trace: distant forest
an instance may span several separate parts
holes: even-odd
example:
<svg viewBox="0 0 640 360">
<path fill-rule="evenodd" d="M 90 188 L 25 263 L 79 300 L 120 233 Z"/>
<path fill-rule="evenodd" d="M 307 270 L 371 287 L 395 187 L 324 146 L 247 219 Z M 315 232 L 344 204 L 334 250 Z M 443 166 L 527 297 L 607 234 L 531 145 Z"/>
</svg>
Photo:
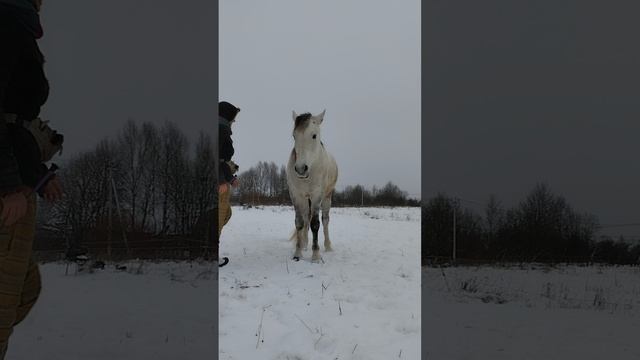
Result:
<svg viewBox="0 0 640 360">
<path fill-rule="evenodd" d="M 464 201 L 444 194 L 440 194 L 424 203 L 422 207 L 422 254 L 423 264 L 443 262 L 451 262 L 454 258 L 458 262 L 558 262 L 624 264 L 636 264 L 640 262 L 640 244 L 632 245 L 621 238 L 617 240 L 604 236 L 597 236 L 599 222 L 596 216 L 588 213 L 579 213 L 561 196 L 553 193 L 547 184 L 540 183 L 518 204 L 511 208 L 505 208 L 495 196 L 491 196 L 480 214 L 463 205 Z"/>
<path fill-rule="evenodd" d="M 239 183 L 232 196 L 232 202 L 237 204 L 258 205 L 291 205 L 286 178 L 286 169 L 284 165 L 279 166 L 273 162 L 259 162 L 258 164 L 240 173 L 238 177 Z M 420 206 L 419 200 L 409 198 L 407 193 L 391 182 L 381 187 L 374 186 L 370 189 L 362 185 L 347 186 L 341 191 L 335 191 L 332 200 L 332 206 L 340 207 L 353 206 L 409 206 L 416 207 Z"/>
<path fill-rule="evenodd" d="M 173 247 L 176 252 L 184 248 L 201 249 L 212 246 L 209 231 L 213 217 L 212 209 L 216 186 L 213 140 L 209 134 L 201 132 L 195 143 L 190 145 L 187 137 L 174 123 L 168 122 L 161 126 L 149 122 L 139 123 L 129 120 L 114 138 L 105 138 L 93 148 L 75 155 L 62 163 L 59 173 L 65 193 L 63 200 L 52 206 L 42 206 L 38 218 L 40 232 L 36 245 L 37 250 L 92 247 L 100 251 L 129 251 L 134 248 L 151 251 Z M 156 241 L 162 238 L 166 241 Z"/>
</svg>

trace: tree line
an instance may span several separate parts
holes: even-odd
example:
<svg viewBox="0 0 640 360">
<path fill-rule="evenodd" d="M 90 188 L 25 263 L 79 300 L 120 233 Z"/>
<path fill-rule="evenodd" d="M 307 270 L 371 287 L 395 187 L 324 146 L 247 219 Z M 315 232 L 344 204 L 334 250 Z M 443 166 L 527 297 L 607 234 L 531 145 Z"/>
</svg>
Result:
<svg viewBox="0 0 640 360">
<path fill-rule="evenodd" d="M 284 165 L 279 166 L 274 162 L 261 161 L 253 167 L 241 172 L 238 176 L 239 184 L 232 196 L 232 201 L 241 204 L 264 205 L 289 205 L 290 201 L 286 177 L 286 169 Z M 407 193 L 391 182 L 381 187 L 374 186 L 370 189 L 362 185 L 347 186 L 341 191 L 336 190 L 333 195 L 332 206 L 419 206 L 419 200 L 409 198 Z"/>
<path fill-rule="evenodd" d="M 66 239 L 69 243 L 79 245 L 105 238 L 107 233 L 116 234 L 118 239 L 128 234 L 145 234 L 152 237 L 176 235 L 189 236 L 193 234 L 197 223 L 212 208 L 216 181 L 214 163 L 215 155 L 214 142 L 209 134 L 201 132 L 193 148 L 184 134 L 175 124 L 168 122 L 161 126 L 148 122 L 139 124 L 130 119 L 114 138 L 105 138 L 92 149 L 78 154 L 67 160 L 61 167 L 59 173 L 65 192 L 63 200 L 50 207 L 44 207 L 39 217 L 41 227 L 58 237 Z"/>
<path fill-rule="evenodd" d="M 455 257 L 461 260 L 494 262 L 503 261 L 548 262 L 599 262 L 617 264 L 628 264 L 637 263 L 640 259 L 640 244 L 633 246 L 621 239 L 617 241 L 606 237 L 598 237 L 599 223 L 597 217 L 591 214 L 578 212 L 561 196 L 553 193 L 547 184 L 541 183 L 536 185 L 520 203 L 510 208 L 505 208 L 495 196 L 490 196 L 481 213 L 477 213 L 456 198 L 441 193 L 424 203 L 422 207 L 422 252 L 423 264 L 430 258 L 440 258 L 453 259 L 455 250 Z"/>
</svg>

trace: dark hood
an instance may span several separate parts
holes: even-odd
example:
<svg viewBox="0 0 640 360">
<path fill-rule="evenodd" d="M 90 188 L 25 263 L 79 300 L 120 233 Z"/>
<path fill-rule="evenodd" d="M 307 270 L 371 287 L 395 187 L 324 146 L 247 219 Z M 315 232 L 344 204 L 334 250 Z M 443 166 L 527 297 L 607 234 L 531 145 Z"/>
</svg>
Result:
<svg viewBox="0 0 640 360">
<path fill-rule="evenodd" d="M 32 1 L 28 0 L 0 0 L 0 14 L 7 16 L 11 16 L 17 19 L 17 21 L 29 31 L 37 40 L 43 36 L 43 31 L 38 13 L 36 7 Z"/>
<path fill-rule="evenodd" d="M 228 102 L 224 101 L 220 102 L 219 103 L 218 108 L 219 112 L 219 116 L 229 121 L 233 121 L 240 110 L 240 109 Z"/>
</svg>

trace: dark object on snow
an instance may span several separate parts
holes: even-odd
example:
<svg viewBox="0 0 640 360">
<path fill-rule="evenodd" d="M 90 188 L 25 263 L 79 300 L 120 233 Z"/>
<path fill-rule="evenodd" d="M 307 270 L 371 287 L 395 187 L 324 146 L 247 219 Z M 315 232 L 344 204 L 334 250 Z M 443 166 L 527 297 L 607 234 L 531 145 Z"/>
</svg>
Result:
<svg viewBox="0 0 640 360">
<path fill-rule="evenodd" d="M 228 264 L 229 262 L 229 258 L 227 257 L 223 257 L 221 262 L 220 262 L 218 266 L 221 267 L 222 267 Z"/>
<path fill-rule="evenodd" d="M 104 261 L 98 260 L 94 262 L 91 267 L 93 268 L 91 269 L 99 269 L 104 270 L 105 266 L 106 265 Z"/>
<path fill-rule="evenodd" d="M 72 248 L 68 249 L 65 256 L 65 260 L 72 262 L 83 262 L 87 260 L 88 260 L 87 253 L 88 255 L 88 249 L 86 248 L 82 248 L 76 247 L 78 248 Z"/>
<path fill-rule="evenodd" d="M 85 266 L 90 258 L 87 255 L 89 249 L 77 247 L 73 247 L 68 249 L 65 255 L 65 259 L 67 263 L 66 269 L 65 271 L 65 275 L 68 275 L 69 271 L 69 267 L 72 263 L 76 264 L 75 270 L 75 274 L 76 274 L 85 270 Z"/>
<path fill-rule="evenodd" d="M 127 267 L 123 265 L 117 265 L 115 266 L 116 270 L 122 271 L 126 271 L 127 269 Z"/>
</svg>

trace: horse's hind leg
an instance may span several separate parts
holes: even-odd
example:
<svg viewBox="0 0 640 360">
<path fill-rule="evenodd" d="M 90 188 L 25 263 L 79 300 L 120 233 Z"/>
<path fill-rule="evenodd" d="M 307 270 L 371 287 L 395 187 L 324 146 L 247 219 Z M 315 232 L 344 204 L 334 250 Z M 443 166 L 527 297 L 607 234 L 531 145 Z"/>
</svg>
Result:
<svg viewBox="0 0 640 360">
<path fill-rule="evenodd" d="M 319 251 L 318 238 L 318 234 L 320 225 L 319 212 L 319 206 L 313 209 L 311 217 L 311 228 L 313 236 L 313 240 L 312 249 L 313 252 L 312 257 L 312 261 L 316 262 L 320 260 L 321 258 Z"/>
<path fill-rule="evenodd" d="M 322 205 L 322 221 L 323 225 L 324 243 L 325 251 L 332 251 L 331 241 L 330 241 L 328 229 L 329 229 L 329 211 L 331 207 L 331 193 L 323 200 Z"/>
</svg>

